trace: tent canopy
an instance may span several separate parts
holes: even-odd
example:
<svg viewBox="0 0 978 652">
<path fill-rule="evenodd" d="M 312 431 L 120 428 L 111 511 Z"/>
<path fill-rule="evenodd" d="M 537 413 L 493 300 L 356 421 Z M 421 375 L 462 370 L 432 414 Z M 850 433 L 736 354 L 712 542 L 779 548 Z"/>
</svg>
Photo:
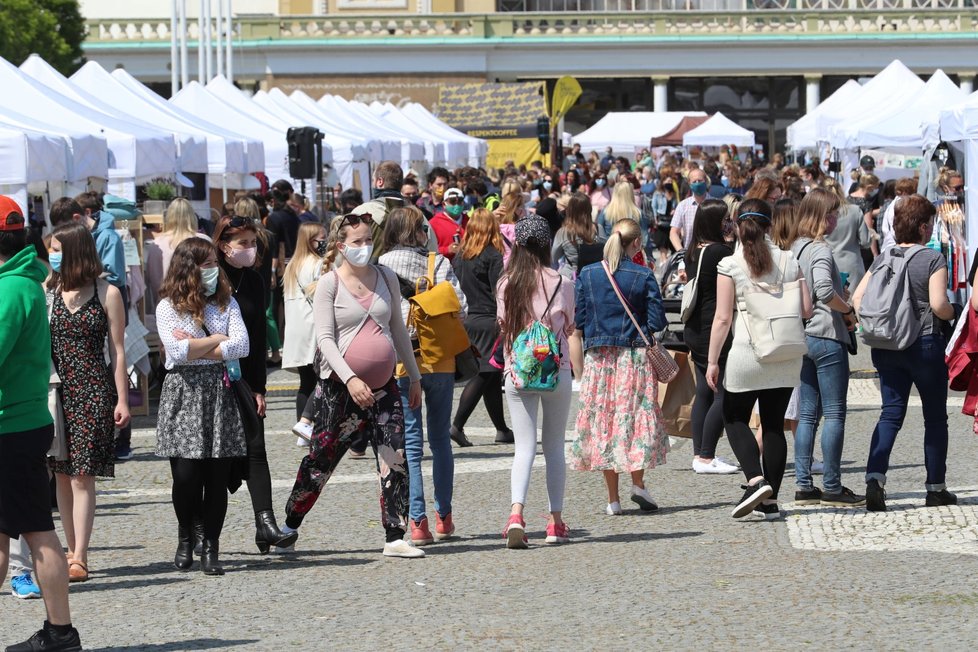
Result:
<svg viewBox="0 0 978 652">
<path fill-rule="evenodd" d="M 658 147 L 671 146 L 678 147 L 683 145 L 682 138 L 684 134 L 704 123 L 709 118 L 706 116 L 684 116 L 674 128 L 661 136 L 655 137 L 651 139 L 651 147 Z"/>
<path fill-rule="evenodd" d="M 661 136 L 674 129 L 684 117 L 707 117 L 705 112 L 616 112 L 607 114 L 591 127 L 575 137 L 573 142 L 580 144 L 584 151 L 600 151 L 610 146 L 615 152 L 631 154 L 634 150 L 649 146 L 653 138 Z"/>
<path fill-rule="evenodd" d="M 457 139 L 467 144 L 469 165 L 476 167 L 485 165 L 488 148 L 488 144 L 486 140 L 470 136 L 452 127 L 436 117 L 422 105 L 415 103 L 411 103 L 399 110 L 407 117 L 424 130 L 434 133 L 443 134 L 446 138 Z"/>
<path fill-rule="evenodd" d="M 718 112 L 697 127 L 683 134 L 683 146 L 698 146 L 719 147 L 725 145 L 734 145 L 740 147 L 752 147 L 755 142 L 754 132 L 739 126 L 721 113 Z"/>
<path fill-rule="evenodd" d="M 252 97 L 252 101 L 270 112 L 281 116 L 290 122 L 292 127 L 313 126 L 320 130 L 324 135 L 323 142 L 333 151 L 334 159 L 339 160 L 350 161 L 365 158 L 366 150 L 363 141 L 358 138 L 356 142 L 348 136 L 341 135 L 337 129 L 320 115 L 311 115 L 302 107 L 296 104 L 278 89 L 273 89 L 269 92 L 259 91 Z"/>
<path fill-rule="evenodd" d="M 387 143 L 374 135 L 366 134 L 359 126 L 351 125 L 347 119 L 327 110 L 304 92 L 298 90 L 291 93 L 288 98 L 308 115 L 315 117 L 330 125 L 335 129 L 353 139 L 364 144 L 365 149 L 364 158 L 370 161 L 384 161 L 384 149 Z M 390 143 L 391 152 L 396 149 L 396 144 Z"/>
<path fill-rule="evenodd" d="M 862 86 L 855 80 L 850 79 L 831 95 L 820 103 L 815 109 L 787 127 L 787 145 L 790 150 L 798 151 L 805 149 L 813 149 L 817 147 L 816 124 L 819 115 L 841 109 L 854 101 L 862 91 Z"/>
<path fill-rule="evenodd" d="M 69 146 L 65 139 L 58 135 L 40 132 L 0 123 L 0 185 L 23 185 L 36 182 L 55 181 L 66 181 L 68 172 Z"/>
<path fill-rule="evenodd" d="M 862 147 L 881 147 L 921 149 L 924 145 L 924 125 L 936 122 L 941 108 L 955 105 L 966 98 L 965 92 L 952 82 L 942 70 L 937 70 L 914 98 L 899 111 L 884 119 L 863 127 L 858 132 L 854 140 L 855 145 Z"/>
</svg>

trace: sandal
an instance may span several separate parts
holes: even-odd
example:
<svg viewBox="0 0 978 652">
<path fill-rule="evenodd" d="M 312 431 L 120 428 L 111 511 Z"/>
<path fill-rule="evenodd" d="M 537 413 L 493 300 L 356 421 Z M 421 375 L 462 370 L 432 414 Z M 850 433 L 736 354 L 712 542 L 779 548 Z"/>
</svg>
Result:
<svg viewBox="0 0 978 652">
<path fill-rule="evenodd" d="M 85 564 L 77 560 L 71 559 L 68 564 L 68 576 L 69 582 L 83 582 L 89 580 L 89 570 Z"/>
</svg>

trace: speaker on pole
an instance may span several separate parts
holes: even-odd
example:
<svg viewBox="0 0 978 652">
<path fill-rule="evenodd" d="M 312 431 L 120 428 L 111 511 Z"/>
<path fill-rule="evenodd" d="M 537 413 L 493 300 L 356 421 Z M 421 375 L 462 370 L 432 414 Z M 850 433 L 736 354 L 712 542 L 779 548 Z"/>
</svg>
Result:
<svg viewBox="0 0 978 652">
<path fill-rule="evenodd" d="M 290 128 L 287 133 L 289 165 L 289 175 L 294 179 L 314 179 L 320 177 L 317 169 L 321 168 L 321 143 L 323 135 L 317 128 L 309 126 Z"/>
</svg>

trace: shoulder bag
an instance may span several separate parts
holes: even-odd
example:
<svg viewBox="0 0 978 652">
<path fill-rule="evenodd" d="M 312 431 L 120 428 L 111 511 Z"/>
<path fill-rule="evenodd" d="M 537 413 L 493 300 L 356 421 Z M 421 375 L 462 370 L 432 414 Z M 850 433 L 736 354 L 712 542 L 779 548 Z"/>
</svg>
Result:
<svg viewBox="0 0 978 652">
<path fill-rule="evenodd" d="M 679 372 L 679 367 L 674 358 L 653 337 L 651 342 L 640 327 L 610 270 L 608 263 L 602 260 L 602 266 L 619 300 L 639 334 L 647 346 L 647 357 L 659 382 L 668 383 L 675 379 Z"/>
<path fill-rule="evenodd" d="M 799 292 L 801 280 L 786 282 L 785 277 L 788 254 L 782 252 L 779 267 L 779 282 L 772 284 L 754 281 L 750 276 L 750 269 L 742 258 L 737 261 L 746 276 L 747 285 L 742 291 L 742 297 L 737 302 L 737 307 L 743 318 L 750 344 L 758 362 L 781 362 L 799 359 L 808 352 L 805 328 L 802 317 L 802 300 Z"/>
<path fill-rule="evenodd" d="M 704 256 L 709 246 L 709 245 L 700 249 L 696 273 L 695 277 L 684 285 L 681 302 L 680 318 L 683 323 L 688 322 L 691 317 L 697 302 L 698 296 L 698 282 L 700 278 L 700 273 Z"/>
</svg>

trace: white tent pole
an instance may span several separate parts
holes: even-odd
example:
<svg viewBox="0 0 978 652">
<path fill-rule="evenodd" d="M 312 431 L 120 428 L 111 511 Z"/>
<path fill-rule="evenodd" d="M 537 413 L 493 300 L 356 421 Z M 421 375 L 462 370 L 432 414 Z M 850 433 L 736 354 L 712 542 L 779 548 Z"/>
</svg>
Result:
<svg viewBox="0 0 978 652">
<path fill-rule="evenodd" d="M 189 82 L 189 76 L 187 50 L 187 35 L 186 12 L 186 0 L 177 0 L 179 13 L 179 36 L 180 62 L 181 88 L 186 86 Z"/>
<path fill-rule="evenodd" d="M 219 0 L 217 2 L 215 22 L 216 29 L 215 34 L 216 73 L 219 77 L 223 75 L 222 42 L 222 37 L 223 21 L 222 19 L 223 1 Z"/>
<path fill-rule="evenodd" d="M 178 63 L 177 32 L 177 8 L 178 0 L 171 0 L 170 32 L 171 38 L 171 44 L 170 53 L 171 59 L 170 63 L 171 81 L 171 96 L 176 95 L 179 88 L 179 67 Z"/>
<path fill-rule="evenodd" d="M 198 49 L 197 47 L 198 79 L 199 83 L 206 84 L 207 80 L 205 76 L 206 72 L 205 67 L 204 40 L 204 22 L 203 18 L 204 12 L 204 7 L 207 0 L 199 0 L 198 21 Z"/>
<path fill-rule="evenodd" d="M 205 60 L 206 81 L 210 81 L 213 77 L 213 63 L 212 40 L 211 0 L 204 0 L 204 14 L 203 18 L 204 24 L 204 40 L 203 44 Z"/>
<path fill-rule="evenodd" d="M 218 0 L 226 3 L 226 40 L 225 44 L 226 50 L 226 76 L 228 80 L 233 83 L 233 35 L 232 12 L 232 0 Z"/>
</svg>

